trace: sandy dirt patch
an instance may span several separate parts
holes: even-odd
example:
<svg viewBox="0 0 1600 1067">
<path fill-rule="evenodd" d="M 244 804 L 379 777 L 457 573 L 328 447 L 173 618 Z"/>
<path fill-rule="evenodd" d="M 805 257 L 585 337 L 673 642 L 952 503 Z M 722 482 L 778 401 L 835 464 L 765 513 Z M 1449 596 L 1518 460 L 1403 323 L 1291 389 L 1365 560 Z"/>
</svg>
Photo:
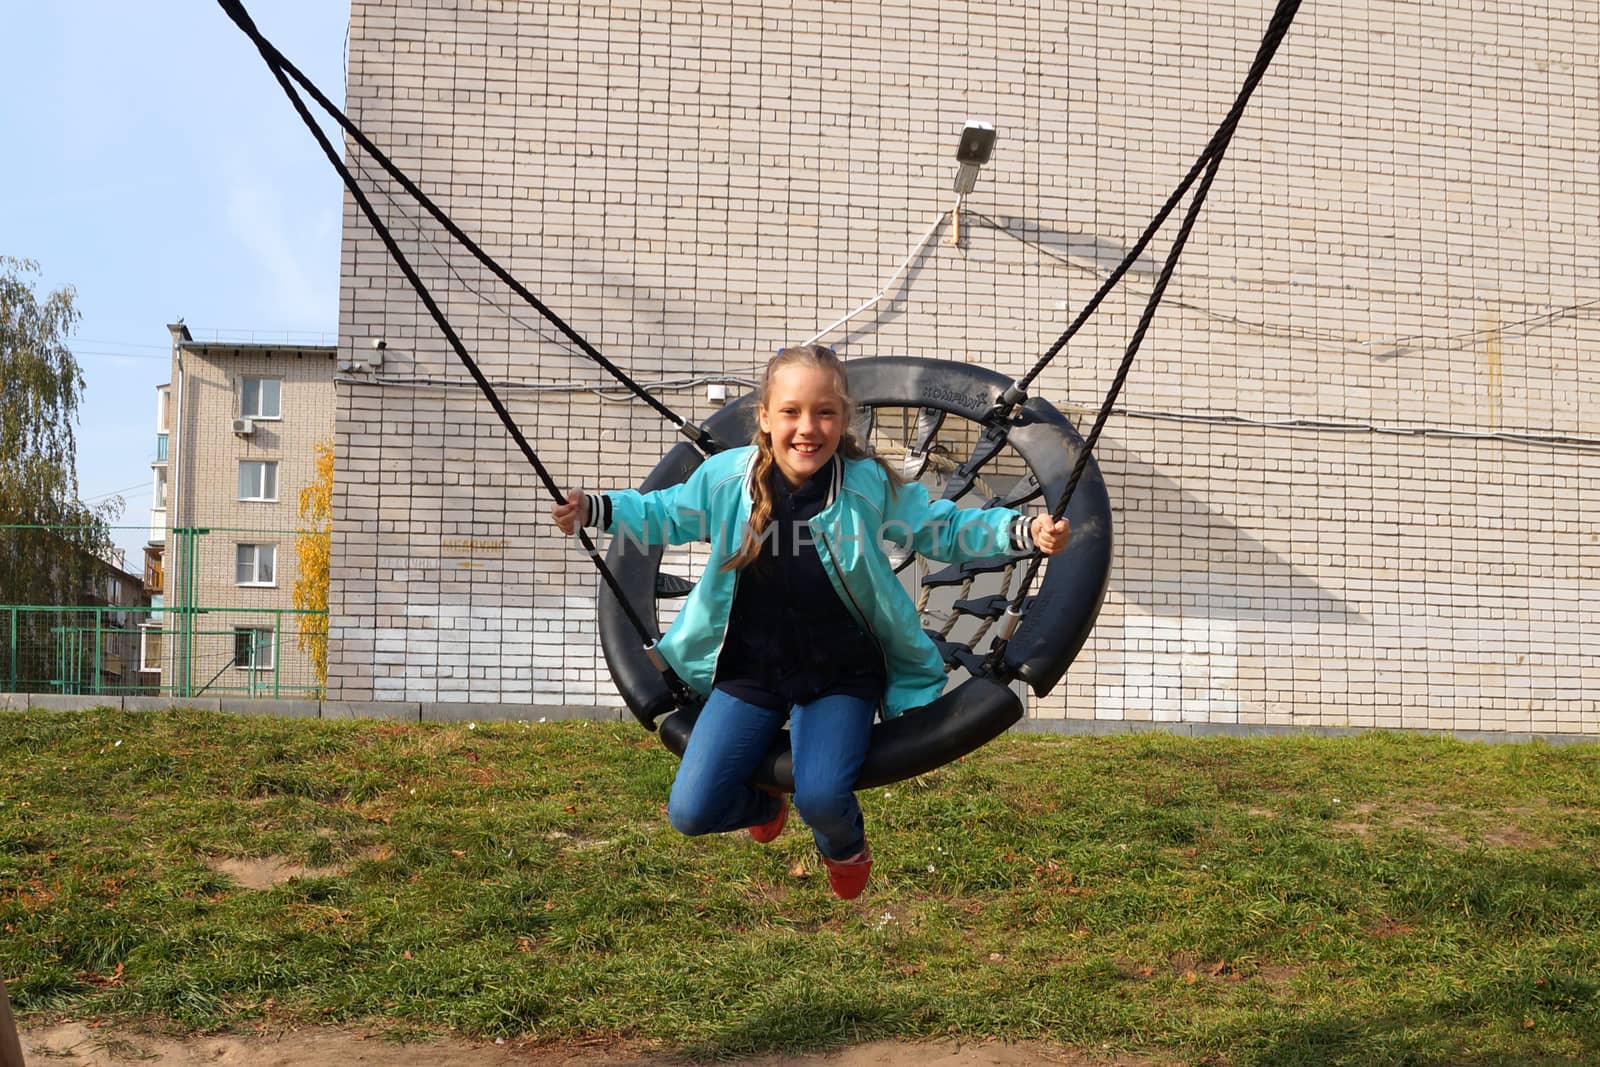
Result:
<svg viewBox="0 0 1600 1067">
<path fill-rule="evenodd" d="M 77 1022 L 23 1029 L 23 1051 L 30 1067 L 123 1067 L 144 1062 L 187 1067 L 316 1067 L 364 1065 L 398 1067 L 677 1067 L 688 1062 L 678 1057 L 607 1048 L 534 1046 L 512 1041 L 503 1045 L 451 1037 L 404 1045 L 352 1030 L 308 1027 L 250 1035 L 223 1035 L 177 1038 L 107 1027 L 91 1029 Z M 837 1051 L 794 1056 L 775 1055 L 740 1061 L 747 1067 L 1041 1067 L 1151 1067 L 1157 1061 L 1123 1056 L 1090 1056 L 1037 1044 L 980 1044 L 877 1042 Z"/>
<path fill-rule="evenodd" d="M 255 890 L 269 889 L 296 878 L 329 876 L 345 873 L 342 869 L 334 867 L 309 867 L 280 856 L 248 858 L 210 857 L 205 863 L 210 869 L 229 876 L 243 888 Z"/>
</svg>

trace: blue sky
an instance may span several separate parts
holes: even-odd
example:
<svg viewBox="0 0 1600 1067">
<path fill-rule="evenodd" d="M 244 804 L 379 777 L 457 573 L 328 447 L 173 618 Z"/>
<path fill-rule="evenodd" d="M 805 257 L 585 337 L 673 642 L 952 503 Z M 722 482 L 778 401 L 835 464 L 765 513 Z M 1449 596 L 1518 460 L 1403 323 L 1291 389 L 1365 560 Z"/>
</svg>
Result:
<svg viewBox="0 0 1600 1067">
<path fill-rule="evenodd" d="M 122 523 L 147 528 L 155 429 L 155 387 L 167 380 L 170 344 L 165 325 L 181 316 L 197 337 L 254 335 L 260 340 L 334 341 L 337 331 L 340 183 L 250 43 L 212 0 L 66 0 L 60 3 L 7 3 L 0 35 L 0 64 L 11 92 L 0 114 L 0 142 L 8 157 L 0 169 L 0 253 L 39 261 L 44 289 L 73 285 L 82 319 L 72 346 L 84 368 L 87 388 L 78 429 L 78 469 L 81 497 L 90 501 L 120 490 L 127 503 Z M 333 0 L 246 0 L 261 31 L 335 101 L 342 101 L 348 4 Z M 130 569 L 139 570 L 144 533 L 121 531 Z"/>
</svg>

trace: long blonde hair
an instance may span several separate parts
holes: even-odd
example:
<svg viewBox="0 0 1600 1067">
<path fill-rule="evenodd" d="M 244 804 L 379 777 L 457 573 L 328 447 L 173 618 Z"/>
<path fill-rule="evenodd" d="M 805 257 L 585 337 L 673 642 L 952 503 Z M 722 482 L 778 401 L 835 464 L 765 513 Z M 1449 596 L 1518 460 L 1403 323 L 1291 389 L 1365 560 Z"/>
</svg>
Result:
<svg viewBox="0 0 1600 1067">
<path fill-rule="evenodd" d="M 769 402 L 773 379 L 779 370 L 796 365 L 819 369 L 831 374 L 833 390 L 841 400 L 846 426 L 836 452 L 846 459 L 871 458 L 883 468 L 893 489 L 903 483 L 903 476 L 882 459 L 871 452 L 855 435 L 853 425 L 855 410 L 844 365 L 832 349 L 822 345 L 811 344 L 783 348 L 768 362 L 757 397 L 758 406 L 764 410 Z M 750 479 L 752 510 L 741 549 L 722 566 L 724 570 L 742 569 L 761 557 L 762 536 L 770 522 L 775 501 L 772 485 L 772 475 L 776 460 L 770 434 L 762 430 L 758 418 L 752 439 L 756 452 Z"/>
</svg>

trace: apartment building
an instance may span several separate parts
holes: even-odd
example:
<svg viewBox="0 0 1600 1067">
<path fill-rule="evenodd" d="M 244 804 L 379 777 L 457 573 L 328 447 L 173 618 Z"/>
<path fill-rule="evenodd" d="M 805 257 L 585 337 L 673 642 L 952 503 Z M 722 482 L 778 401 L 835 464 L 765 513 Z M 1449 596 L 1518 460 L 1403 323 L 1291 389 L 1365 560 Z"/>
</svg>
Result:
<svg viewBox="0 0 1600 1067">
<path fill-rule="evenodd" d="M 169 487 L 169 449 L 171 433 L 172 399 L 172 383 L 164 383 L 156 388 L 155 442 L 151 460 L 152 478 L 149 536 L 144 553 L 145 589 L 154 599 L 163 593 L 164 570 L 162 564 L 162 554 L 166 539 L 168 493 Z M 159 600 L 152 600 L 159 607 Z"/>
<path fill-rule="evenodd" d="M 137 665 L 146 682 L 160 687 L 163 673 L 171 673 L 163 666 L 165 583 L 164 553 L 167 539 L 169 484 L 169 463 L 172 415 L 172 387 L 170 382 L 156 387 L 155 440 L 151 463 L 152 487 L 148 540 L 143 550 L 143 587 L 152 611 L 141 623 Z"/>
<path fill-rule="evenodd" d="M 185 325 L 168 326 L 172 339 L 171 381 L 157 388 L 157 438 L 150 545 L 146 552 L 146 580 L 160 586 L 160 608 L 145 631 L 141 667 L 149 674 L 160 673 L 162 691 L 177 696 L 221 695 L 314 696 L 319 688 L 313 663 L 300 645 L 301 615 L 293 609 L 297 532 L 305 527 L 298 510 L 300 492 L 314 481 L 315 447 L 333 436 L 335 349 L 334 345 L 195 339 Z"/>
<path fill-rule="evenodd" d="M 1581 636 L 1599 625 L 1600 379 L 1590 368 L 1600 336 L 1600 176 L 1600 21 L 1590 0 L 1303 5 L 1273 67 L 1254 96 L 1097 452 L 1116 510 L 1117 559 L 1096 629 L 1062 685 L 1027 709 L 1036 720 L 1600 733 L 1600 662 Z M 811 337 L 878 292 L 879 305 L 823 338 L 847 358 L 913 354 L 976 363 L 1018 378 L 1047 350 L 1126 253 L 1198 156 L 1240 89 L 1271 8 L 1254 2 L 1110 4 L 928 0 L 889 4 L 672 3 L 505 5 L 492 0 L 354 0 L 347 105 L 362 128 L 549 306 L 689 419 L 712 412 L 704 383 L 748 380 L 777 346 Z M 390 343 L 385 367 L 340 389 L 329 696 L 351 699 L 616 704 L 597 646 L 593 568 L 544 522 L 545 497 L 364 220 L 346 200 L 340 327 L 349 360 L 376 335 Z M 366 166 L 374 200 L 536 448 L 565 486 L 636 486 L 678 437 L 645 407 L 593 391 L 608 379 L 509 294 Z M 1107 391 L 1172 240 L 1171 224 L 1033 389 L 1085 424 Z M 966 119 L 991 121 L 999 140 L 950 240 L 952 149 Z"/>
</svg>

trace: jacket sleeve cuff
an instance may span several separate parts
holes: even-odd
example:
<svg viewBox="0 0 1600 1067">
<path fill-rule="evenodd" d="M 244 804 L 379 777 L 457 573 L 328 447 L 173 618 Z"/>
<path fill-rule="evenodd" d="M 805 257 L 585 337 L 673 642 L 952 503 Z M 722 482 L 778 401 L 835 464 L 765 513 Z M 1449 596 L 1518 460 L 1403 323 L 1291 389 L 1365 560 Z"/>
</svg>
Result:
<svg viewBox="0 0 1600 1067">
<path fill-rule="evenodd" d="M 588 498 L 588 514 L 585 525 L 591 527 L 599 532 L 605 532 L 610 529 L 612 520 L 612 505 L 608 494 L 591 494 Z"/>
<path fill-rule="evenodd" d="M 1033 517 L 1023 513 L 1013 520 L 1009 533 L 1009 537 L 1013 551 L 1018 554 L 1031 554 L 1035 552 L 1036 548 L 1031 529 Z"/>
</svg>

